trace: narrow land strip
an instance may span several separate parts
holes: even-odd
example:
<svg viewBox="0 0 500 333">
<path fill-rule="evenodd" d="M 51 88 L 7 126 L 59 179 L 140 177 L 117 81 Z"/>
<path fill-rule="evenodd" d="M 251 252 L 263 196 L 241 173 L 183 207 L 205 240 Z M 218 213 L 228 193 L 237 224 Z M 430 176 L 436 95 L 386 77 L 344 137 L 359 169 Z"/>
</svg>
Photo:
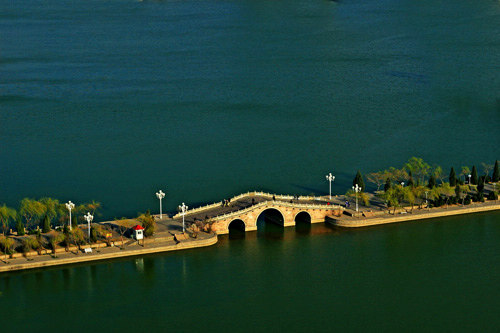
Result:
<svg viewBox="0 0 500 333">
<path fill-rule="evenodd" d="M 392 215 L 388 214 L 383 217 L 378 216 L 370 217 L 349 217 L 345 216 L 338 218 L 328 218 L 327 222 L 336 226 L 353 228 L 369 226 L 410 221 L 443 217 L 449 216 L 460 215 L 500 210 L 500 204 L 491 202 L 477 204 L 473 207 L 469 206 L 451 206 L 447 208 L 432 208 L 429 210 L 421 209 L 423 210 L 416 210 L 412 213 L 408 213 L 396 215 Z"/>
<path fill-rule="evenodd" d="M 202 239 L 180 241 L 177 245 L 175 242 L 160 242 L 157 244 L 150 244 L 145 247 L 137 245 L 131 246 L 121 249 L 118 247 L 108 247 L 100 249 L 100 252 L 96 252 L 85 254 L 79 254 L 69 253 L 59 254 L 55 258 L 49 255 L 38 256 L 32 257 L 30 262 L 27 258 L 10 259 L 8 264 L 0 263 L 0 272 L 15 271 L 54 266 L 88 262 L 100 260 L 112 259 L 126 257 L 172 251 L 189 249 L 209 246 L 217 243 L 217 235 L 212 234 Z"/>
</svg>

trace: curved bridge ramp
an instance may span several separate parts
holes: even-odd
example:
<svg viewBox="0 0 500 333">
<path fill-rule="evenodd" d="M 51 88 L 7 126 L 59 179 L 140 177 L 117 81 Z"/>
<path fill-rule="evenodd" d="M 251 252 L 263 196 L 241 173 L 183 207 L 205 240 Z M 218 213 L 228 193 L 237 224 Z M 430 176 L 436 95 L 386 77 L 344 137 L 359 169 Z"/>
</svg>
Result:
<svg viewBox="0 0 500 333">
<path fill-rule="evenodd" d="M 281 221 L 284 227 L 294 226 L 297 215 L 304 212 L 309 215 L 311 223 L 325 222 L 326 217 L 333 217 L 342 214 L 343 207 L 330 201 L 323 197 L 280 195 L 260 192 L 248 192 L 224 201 L 189 210 L 185 213 L 185 219 L 187 225 L 200 221 L 211 224 L 211 229 L 219 234 L 225 234 L 229 233 L 229 227 L 232 222 L 238 223 L 246 231 L 250 231 L 257 230 L 257 221 L 260 215 L 269 210 L 273 210 L 278 211 L 281 215 Z M 176 214 L 173 219 L 182 223 L 182 214 Z"/>
</svg>

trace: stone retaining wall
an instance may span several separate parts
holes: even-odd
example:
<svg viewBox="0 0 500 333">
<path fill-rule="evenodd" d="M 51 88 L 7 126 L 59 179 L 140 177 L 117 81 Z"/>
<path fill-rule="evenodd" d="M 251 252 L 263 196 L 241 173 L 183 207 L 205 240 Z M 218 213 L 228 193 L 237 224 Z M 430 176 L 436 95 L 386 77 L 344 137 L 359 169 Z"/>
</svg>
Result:
<svg viewBox="0 0 500 333">
<path fill-rule="evenodd" d="M 84 254 L 69 258 L 54 258 L 53 260 L 35 261 L 19 264 L 9 264 L 0 266 L 0 272 L 14 271 L 53 266 L 71 264 L 94 261 L 118 258 L 163 252 L 194 248 L 210 246 L 217 243 L 218 240 L 217 235 L 213 234 L 210 238 L 206 239 L 183 242 L 173 245 L 160 246 L 130 250 L 124 250 L 119 252 L 109 253 L 102 253 Z"/>
<path fill-rule="evenodd" d="M 425 219 L 442 217 L 459 215 L 483 212 L 498 210 L 500 210 L 500 204 L 494 204 L 496 205 L 478 206 L 476 207 L 458 208 L 447 210 L 442 210 L 434 212 L 431 211 L 427 213 L 417 214 L 407 214 L 399 216 L 391 216 L 379 218 L 353 219 L 355 220 L 338 219 L 328 218 L 327 222 L 336 226 L 347 227 L 360 227 L 377 225 L 391 223 L 397 223 L 401 222 Z"/>
</svg>

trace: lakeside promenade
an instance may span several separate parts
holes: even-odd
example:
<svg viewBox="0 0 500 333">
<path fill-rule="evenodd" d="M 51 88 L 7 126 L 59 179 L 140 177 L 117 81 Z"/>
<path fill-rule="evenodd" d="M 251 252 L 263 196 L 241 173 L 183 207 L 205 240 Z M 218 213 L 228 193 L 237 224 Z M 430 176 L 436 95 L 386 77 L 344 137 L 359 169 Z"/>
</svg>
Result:
<svg viewBox="0 0 500 333">
<path fill-rule="evenodd" d="M 56 256 L 44 249 L 40 255 L 33 251 L 27 254 L 17 253 L 8 259 L 0 261 L 0 272 L 15 271 L 127 257 L 210 246 L 217 243 L 219 234 L 228 233 L 230 225 L 237 221 L 242 222 L 244 232 L 257 230 L 256 224 L 261 214 L 272 209 L 282 214 L 282 220 L 271 220 L 285 227 L 295 225 L 296 219 L 300 214 L 309 214 L 309 223 L 327 223 L 336 227 L 353 228 L 427 219 L 500 210 L 500 203 L 496 201 L 487 201 L 483 203 L 475 203 L 466 206 L 454 205 L 446 207 L 414 209 L 408 207 L 402 208 L 394 214 L 379 206 L 374 210 L 368 207 L 363 207 L 358 214 L 339 205 L 347 198 L 343 196 L 333 197 L 331 201 L 328 197 L 302 197 L 254 192 L 249 192 L 227 200 L 187 211 L 184 217 L 186 224 L 192 226 L 198 222 L 210 227 L 197 233 L 197 238 L 190 238 L 188 233 L 182 233 L 182 215 L 176 214 L 171 218 L 166 216 L 162 219 L 155 215 L 158 231 L 154 237 L 146 238 L 143 245 L 139 245 L 137 241 L 130 238 L 121 241 L 115 240 L 110 247 L 105 243 L 99 243 L 77 247 L 59 248 Z M 131 219 L 124 223 L 128 227 L 138 224 L 136 220 Z M 121 221 L 107 221 L 99 224 L 115 224 Z M 92 253 L 85 253 L 84 248 L 92 248 Z"/>
</svg>

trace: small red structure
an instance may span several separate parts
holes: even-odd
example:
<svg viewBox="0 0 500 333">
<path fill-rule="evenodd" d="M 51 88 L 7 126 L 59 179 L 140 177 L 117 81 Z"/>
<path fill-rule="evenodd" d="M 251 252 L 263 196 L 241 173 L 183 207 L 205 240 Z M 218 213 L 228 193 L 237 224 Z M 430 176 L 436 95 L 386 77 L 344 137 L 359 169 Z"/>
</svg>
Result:
<svg viewBox="0 0 500 333">
<path fill-rule="evenodd" d="M 143 239 L 143 232 L 144 228 L 142 226 L 138 225 L 137 225 L 132 228 L 132 229 L 134 232 L 134 238 L 137 240 Z"/>
</svg>

